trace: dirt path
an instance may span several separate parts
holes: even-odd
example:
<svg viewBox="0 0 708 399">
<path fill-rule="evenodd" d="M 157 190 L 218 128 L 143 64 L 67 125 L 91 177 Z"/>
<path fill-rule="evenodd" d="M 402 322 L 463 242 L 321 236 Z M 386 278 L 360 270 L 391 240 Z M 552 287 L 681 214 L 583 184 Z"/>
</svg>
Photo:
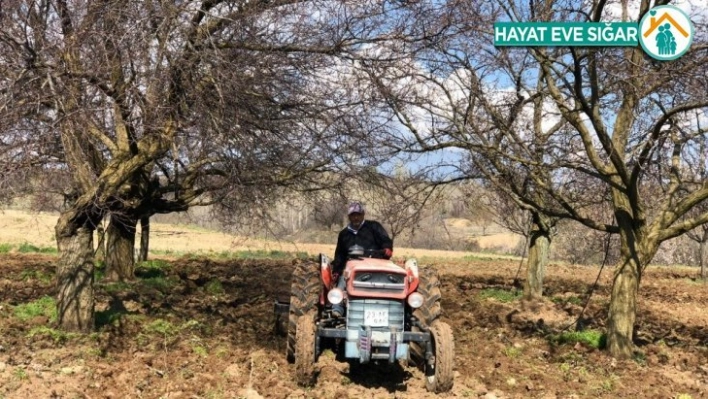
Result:
<svg viewBox="0 0 708 399">
<path fill-rule="evenodd" d="M 456 262 L 438 266 L 442 273 L 444 318 L 453 327 L 457 349 L 455 386 L 450 393 L 436 396 L 425 392 L 422 373 L 412 367 L 353 367 L 335 360 L 331 352 L 325 352 L 318 363 L 320 373 L 316 387 L 303 391 L 293 381 L 294 369 L 284 358 L 284 339 L 273 332 L 273 297 L 286 288 L 292 266 L 289 262 L 259 261 L 216 262 L 203 259 L 181 259 L 168 266 L 158 262 L 141 270 L 141 278 L 130 284 L 98 282 L 97 333 L 89 335 L 67 335 L 52 329 L 51 313 L 23 319 L 22 305 L 54 294 L 52 257 L 8 255 L 0 257 L 0 398 L 418 398 L 435 397 L 508 398 L 672 398 L 699 398 L 708 396 L 708 326 L 705 309 L 708 304 L 708 286 L 693 282 L 688 274 L 667 269 L 653 269 L 643 282 L 637 342 L 640 350 L 634 361 L 616 362 L 603 352 L 583 344 L 549 344 L 549 338 L 563 326 L 574 325 L 598 269 L 593 268 L 550 266 L 547 283 L 548 303 L 530 309 L 515 299 L 512 283 L 519 264 L 500 261 Z M 612 270 L 606 270 L 580 323 L 590 329 L 603 328 Z"/>
</svg>

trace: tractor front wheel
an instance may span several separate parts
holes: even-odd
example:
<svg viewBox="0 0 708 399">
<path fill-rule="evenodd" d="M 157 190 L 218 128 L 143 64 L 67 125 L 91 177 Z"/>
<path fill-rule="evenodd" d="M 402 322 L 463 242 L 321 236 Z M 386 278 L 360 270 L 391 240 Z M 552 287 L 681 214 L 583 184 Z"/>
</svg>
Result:
<svg viewBox="0 0 708 399">
<path fill-rule="evenodd" d="M 434 357 L 427 362 L 425 368 L 425 377 L 426 389 L 431 392 L 438 393 L 447 392 L 452 388 L 454 380 L 454 339 L 451 328 L 447 323 L 438 320 L 432 323 L 429 329 L 431 335 Z"/>
<path fill-rule="evenodd" d="M 295 356 L 296 378 L 298 384 L 304 387 L 309 387 L 314 385 L 316 373 L 315 365 L 317 358 L 315 351 L 315 336 L 316 332 L 315 319 L 318 312 L 314 310 L 298 318 L 297 325 L 297 338 L 295 348 Z"/>
<path fill-rule="evenodd" d="M 307 261 L 297 264 L 293 272 L 291 286 L 291 292 L 287 325 L 286 359 L 290 363 L 294 363 L 297 332 L 297 323 L 299 318 L 308 313 L 314 309 L 318 309 L 320 292 L 322 288 L 319 271 L 320 271 L 319 264 L 311 261 Z"/>
<path fill-rule="evenodd" d="M 440 316 L 442 312 L 441 303 L 440 279 L 437 270 L 430 266 L 420 269 L 418 291 L 424 298 L 424 304 L 413 312 L 413 316 L 418 319 L 420 323 L 427 327 L 433 324 Z M 410 344 L 410 350 L 411 364 L 423 368 L 425 360 L 425 346 L 415 342 Z M 416 332 L 420 332 L 419 328 L 413 326 L 412 331 Z"/>
</svg>

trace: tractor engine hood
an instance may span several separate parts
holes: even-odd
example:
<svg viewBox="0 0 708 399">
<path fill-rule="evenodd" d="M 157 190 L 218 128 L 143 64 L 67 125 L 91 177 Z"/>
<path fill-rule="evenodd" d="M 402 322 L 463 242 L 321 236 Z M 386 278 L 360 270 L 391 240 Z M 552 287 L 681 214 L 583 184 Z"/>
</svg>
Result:
<svg viewBox="0 0 708 399">
<path fill-rule="evenodd" d="M 385 298 L 394 299 L 405 299 L 408 295 L 417 285 L 417 279 L 415 279 L 415 286 L 412 286 L 414 279 L 411 273 L 405 269 L 388 260 L 382 259 L 367 258 L 358 260 L 350 260 L 347 264 L 345 270 L 344 275 L 347 280 L 347 295 L 351 297 Z"/>
</svg>

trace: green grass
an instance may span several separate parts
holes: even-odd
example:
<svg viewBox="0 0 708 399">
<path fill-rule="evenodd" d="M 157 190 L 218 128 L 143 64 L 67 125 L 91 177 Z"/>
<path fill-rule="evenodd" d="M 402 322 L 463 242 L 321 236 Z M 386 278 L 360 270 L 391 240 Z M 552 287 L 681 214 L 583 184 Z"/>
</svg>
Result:
<svg viewBox="0 0 708 399">
<path fill-rule="evenodd" d="M 178 326 L 169 321 L 162 319 L 157 319 L 143 326 L 143 332 L 147 334 L 155 334 L 167 337 L 173 337 L 186 330 L 198 329 L 203 325 L 195 320 L 190 320 Z"/>
<path fill-rule="evenodd" d="M 558 304 L 566 304 L 568 303 L 579 306 L 583 305 L 583 299 L 577 296 L 570 296 L 568 297 L 553 297 L 552 296 L 551 301 Z"/>
<path fill-rule="evenodd" d="M 143 327 L 143 331 L 148 334 L 157 334 L 170 337 L 178 334 L 180 330 L 177 326 L 166 320 L 162 319 L 157 319 Z"/>
<path fill-rule="evenodd" d="M 149 278 L 164 277 L 167 273 L 171 267 L 170 263 L 164 260 L 160 259 L 154 259 L 141 262 L 136 265 L 135 272 L 136 277 L 143 278 Z"/>
<path fill-rule="evenodd" d="M 38 280 L 39 281 L 46 284 L 52 282 L 53 278 L 52 274 L 45 273 L 39 270 L 23 270 L 21 274 L 20 273 L 20 278 L 24 281 Z"/>
<path fill-rule="evenodd" d="M 211 295 L 219 295 L 224 293 L 225 292 L 220 280 L 219 280 L 215 278 L 207 282 L 207 283 L 204 287 L 205 292 Z"/>
<path fill-rule="evenodd" d="M 104 286 L 104 290 L 108 293 L 118 293 L 126 291 L 132 290 L 132 286 L 128 283 L 120 281 L 116 282 L 113 282 L 109 283 Z"/>
<path fill-rule="evenodd" d="M 13 246 L 10 244 L 9 244 L 4 243 L 0 244 L 0 254 L 3 254 L 8 253 L 12 250 Z"/>
<path fill-rule="evenodd" d="M 514 346 L 504 347 L 503 353 L 506 357 L 511 358 L 516 358 L 520 356 L 522 352 L 520 348 L 512 347 Z"/>
<path fill-rule="evenodd" d="M 161 292 L 161 293 L 166 294 L 170 292 L 179 282 L 173 278 L 159 276 L 157 277 L 144 278 L 142 281 L 142 285 L 146 286 Z"/>
<path fill-rule="evenodd" d="M 488 288 L 490 289 L 485 289 L 480 292 L 479 295 L 481 299 L 487 299 L 492 298 L 501 302 L 512 302 L 521 298 L 521 292 L 514 292 L 501 289 L 493 288 Z"/>
<path fill-rule="evenodd" d="M 39 247 L 26 242 L 21 244 L 18 248 L 18 252 L 23 253 L 43 253 L 54 254 L 58 253 L 57 247 Z"/>
<path fill-rule="evenodd" d="M 22 321 L 26 321 L 38 316 L 44 316 L 49 318 L 50 322 L 55 322 L 57 317 L 56 312 L 56 304 L 53 298 L 46 296 L 34 301 L 24 304 L 18 305 L 13 308 L 13 315 Z"/>
<path fill-rule="evenodd" d="M 28 339 L 37 336 L 46 336 L 51 338 L 57 343 L 66 341 L 79 335 L 78 334 L 72 333 L 68 333 L 64 332 L 45 326 L 39 326 L 31 329 L 27 335 Z"/>
<path fill-rule="evenodd" d="M 606 344 L 606 334 L 603 333 L 597 330 L 583 330 L 585 331 L 565 332 L 558 334 L 554 334 L 548 337 L 550 342 L 559 345 L 581 343 L 593 348 L 600 349 L 604 348 Z"/>
<path fill-rule="evenodd" d="M 106 266 L 105 261 L 101 260 L 99 260 L 94 262 L 94 273 L 95 281 L 99 281 L 103 279 L 105 276 Z"/>
<path fill-rule="evenodd" d="M 289 259 L 294 257 L 300 259 L 306 259 L 310 256 L 305 252 L 291 252 L 276 250 L 246 250 L 242 251 L 223 251 L 212 255 L 219 259 Z"/>
<path fill-rule="evenodd" d="M 110 308 L 103 311 L 95 311 L 95 324 L 97 328 L 108 325 L 112 325 L 118 321 L 125 315 L 124 311 L 117 310 Z"/>
</svg>

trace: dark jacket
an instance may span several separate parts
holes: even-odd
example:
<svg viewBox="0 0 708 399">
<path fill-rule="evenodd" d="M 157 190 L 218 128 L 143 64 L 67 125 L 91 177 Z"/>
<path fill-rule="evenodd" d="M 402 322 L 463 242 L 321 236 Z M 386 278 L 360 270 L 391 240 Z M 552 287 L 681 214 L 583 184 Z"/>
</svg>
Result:
<svg viewBox="0 0 708 399">
<path fill-rule="evenodd" d="M 358 231 L 353 229 L 350 224 L 339 233 L 335 253 L 335 257 L 333 263 L 333 271 L 339 274 L 343 271 L 347 258 L 349 248 L 355 244 L 360 246 L 367 250 L 381 250 L 386 248 L 393 249 L 393 242 L 384 228 L 379 222 L 372 220 L 364 220 Z"/>
</svg>

